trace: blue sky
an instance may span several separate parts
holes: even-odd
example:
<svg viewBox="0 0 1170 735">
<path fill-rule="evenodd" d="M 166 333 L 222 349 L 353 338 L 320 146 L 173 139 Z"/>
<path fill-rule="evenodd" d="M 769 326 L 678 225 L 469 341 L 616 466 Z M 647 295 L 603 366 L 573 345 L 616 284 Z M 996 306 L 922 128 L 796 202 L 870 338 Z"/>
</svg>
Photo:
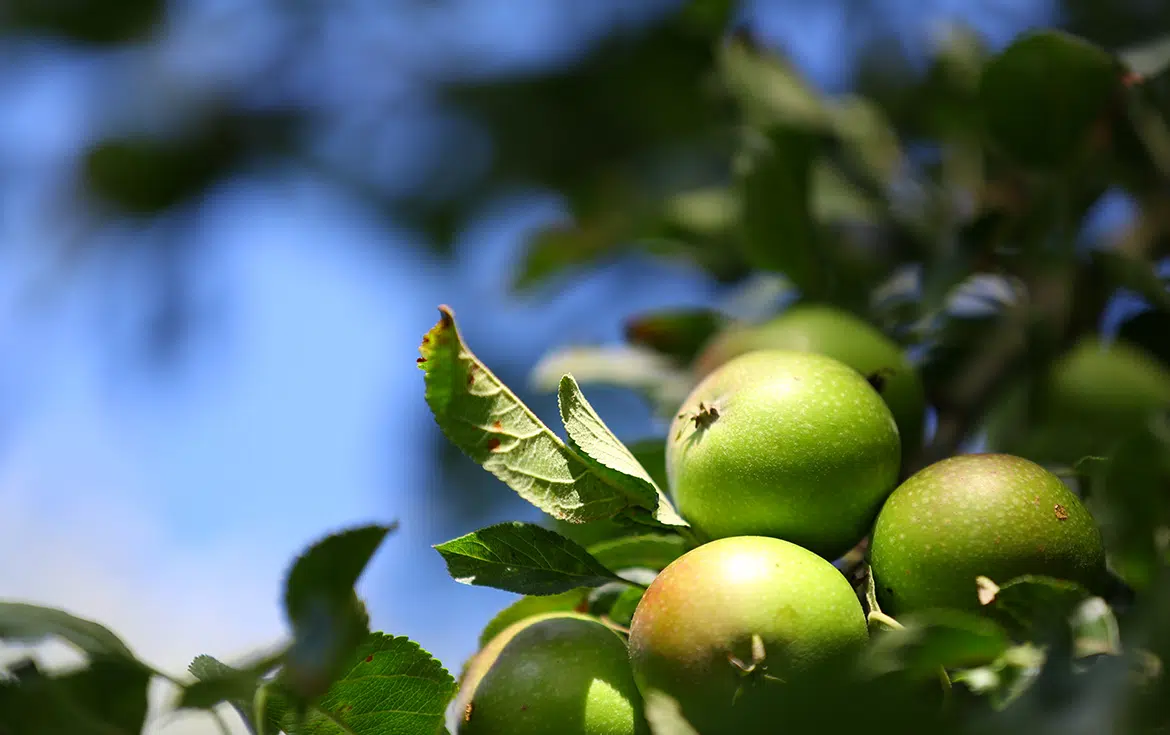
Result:
<svg viewBox="0 0 1170 735">
<path fill-rule="evenodd" d="M 323 533 L 353 523 L 399 520 L 402 530 L 387 541 L 362 582 L 377 627 L 419 640 L 456 672 L 472 649 L 480 627 L 511 595 L 451 582 L 430 545 L 443 540 L 435 509 L 424 495 L 432 426 L 414 359 L 419 338 L 435 321 L 437 303 L 451 303 L 472 346 L 527 366 L 552 344 L 617 339 L 622 316 L 653 306 L 712 303 L 717 289 L 699 275 L 674 267 L 630 261 L 576 281 L 551 301 L 521 303 L 508 294 L 505 283 L 523 232 L 557 213 L 555 200 L 523 194 L 497 203 L 463 239 L 455 267 L 443 267 L 410 247 L 385 248 L 386 238 L 403 238 L 337 192 L 298 176 L 238 180 L 220 190 L 196 215 L 191 244 L 201 251 L 192 283 L 207 318 L 172 369 L 152 371 L 125 354 L 138 269 L 132 260 L 76 258 L 67 277 L 56 277 L 51 254 L 64 252 L 74 233 L 54 215 L 53 198 L 71 157 L 87 138 L 93 79 L 104 67 L 58 53 L 30 67 L 0 71 L 0 404 L 0 583 L 0 596 L 61 606 L 114 627 L 148 660 L 177 674 L 195 654 L 207 652 L 230 659 L 280 637 L 285 629 L 278 604 L 281 578 L 291 557 Z M 787 43 L 796 59 L 828 88 L 844 83 L 832 10 L 779 13 L 773 3 L 758 3 L 769 36 Z M 621 434 L 639 436 L 652 428 L 635 404 L 611 396 L 607 405 L 630 409 L 613 422 Z M 207 720 L 187 718 L 161 726 L 161 733 L 209 732 Z M 487 14 L 482 27 L 500 45 L 500 17 Z M 972 4 L 938 3 L 934 15 L 961 13 Z M 124 228 L 105 236 L 144 240 L 152 233 Z M 1011 30 L 999 21 L 985 25 L 1001 42 Z M 524 32 L 536 39 L 543 29 L 536 12 Z M 1013 12 L 1010 24 L 1036 21 Z M 531 53 L 517 36 L 516 55 Z"/>
</svg>

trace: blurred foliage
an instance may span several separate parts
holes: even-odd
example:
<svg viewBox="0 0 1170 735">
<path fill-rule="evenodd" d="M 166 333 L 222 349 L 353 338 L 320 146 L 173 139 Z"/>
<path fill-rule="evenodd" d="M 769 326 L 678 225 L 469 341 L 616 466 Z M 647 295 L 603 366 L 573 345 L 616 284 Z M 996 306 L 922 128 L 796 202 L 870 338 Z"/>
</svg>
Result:
<svg viewBox="0 0 1170 735">
<path fill-rule="evenodd" d="M 870 681 L 842 684 L 837 696 L 872 714 L 867 730 L 879 730 L 885 714 L 909 731 L 939 722 L 901 718 L 940 666 L 964 669 L 951 685 L 952 713 L 969 713 L 967 694 L 989 695 L 993 706 L 963 721 L 976 732 L 1114 732 L 1163 732 L 1170 727 L 1170 682 L 1148 662 L 1170 658 L 1170 399 L 1170 284 L 1170 40 L 1170 4 L 1143 0 L 1064 0 L 1054 18 L 1061 29 L 1029 32 L 1003 50 L 960 28 L 940 38 L 923 60 L 887 33 L 879 5 L 864 9 L 877 31 L 858 36 L 850 93 L 824 94 L 750 24 L 739 24 L 736 3 L 698 0 L 673 5 L 645 23 L 586 41 L 559 63 L 512 70 L 419 73 L 427 106 L 470 120 L 492 145 L 487 164 L 471 166 L 472 135 L 435 144 L 426 185 L 394 189 L 321 157 L 321 99 L 291 97 L 276 115 L 249 90 L 224 92 L 209 109 L 195 104 L 173 132 L 104 131 L 77 167 L 88 191 L 114 215 L 164 216 L 260 161 L 303 163 L 428 233 L 430 246 L 443 253 L 486 200 L 515 186 L 538 186 L 562 194 L 568 215 L 527 242 L 516 272 L 516 290 L 528 292 L 635 252 L 688 264 L 731 286 L 766 271 L 782 278 L 793 298 L 833 305 L 878 326 L 916 357 L 937 422 L 915 468 L 985 441 L 988 448 L 1024 454 L 1061 471 L 1086 499 L 1103 529 L 1113 570 L 1133 595 L 1113 599 L 1124 655 L 1075 656 L 1082 629 L 1061 630 L 1044 653 L 971 619 L 913 621 L 877 646 Z M 5 38 L 53 37 L 95 53 L 146 46 L 167 27 L 169 6 L 147 1 L 15 0 L 0 8 Z M 690 362 L 703 343 L 738 320 L 730 312 L 678 310 L 638 316 L 628 324 L 626 362 L 596 380 L 635 387 L 653 403 L 668 404 L 693 380 Z M 468 514 L 487 513 L 479 472 L 438 441 L 439 488 L 456 493 Z M 1120 197 L 1135 211 L 1119 231 L 1091 227 L 1101 206 Z M 1120 343 L 1097 342 L 1115 304 L 1125 301 L 1140 308 L 1117 326 Z M 331 12 L 310 2 L 281 9 L 312 29 Z M 1083 614 L 1064 597 L 1046 623 Z M 26 668 L 20 682 L 39 696 L 46 679 Z M 378 10 L 410 21 L 407 3 Z M 281 59 L 297 57 L 299 36 L 293 33 Z M 603 525 L 581 543 L 622 532 Z M 1069 364 L 1086 353 L 1096 367 Z M 82 678 L 59 686 L 87 688 Z"/>
</svg>

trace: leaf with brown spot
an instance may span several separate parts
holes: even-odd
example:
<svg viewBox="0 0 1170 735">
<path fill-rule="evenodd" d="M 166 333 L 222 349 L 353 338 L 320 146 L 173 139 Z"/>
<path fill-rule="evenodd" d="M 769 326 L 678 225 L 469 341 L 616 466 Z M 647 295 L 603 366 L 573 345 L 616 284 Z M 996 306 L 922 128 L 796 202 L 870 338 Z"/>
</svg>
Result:
<svg viewBox="0 0 1170 735">
<path fill-rule="evenodd" d="M 295 713 L 291 709 L 284 714 L 281 724 L 284 731 L 312 735 L 380 735 L 384 733 L 400 733 L 404 735 L 430 735 L 440 730 L 446 710 L 456 691 L 455 681 L 439 662 L 415 643 L 404 637 L 394 637 L 376 632 L 369 635 L 344 669 L 348 672 L 333 684 L 316 705 L 309 708 L 302 723 L 297 724 Z"/>
<path fill-rule="evenodd" d="M 423 360 L 419 365 L 425 374 L 426 400 L 440 428 L 451 442 L 525 499 L 555 518 L 577 523 L 613 517 L 627 511 L 655 512 L 658 500 L 651 492 L 633 492 L 630 486 L 596 472 L 590 463 L 553 433 L 538 417 L 471 352 L 460 336 L 451 309 L 440 306 L 441 320 L 430 330 L 420 348 Z"/>
</svg>

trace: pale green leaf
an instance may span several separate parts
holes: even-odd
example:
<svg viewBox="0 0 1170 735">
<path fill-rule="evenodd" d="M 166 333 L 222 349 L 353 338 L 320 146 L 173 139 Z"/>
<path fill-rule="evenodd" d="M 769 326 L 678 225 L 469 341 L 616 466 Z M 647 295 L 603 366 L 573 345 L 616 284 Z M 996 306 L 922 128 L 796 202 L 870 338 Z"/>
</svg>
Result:
<svg viewBox="0 0 1170 735">
<path fill-rule="evenodd" d="M 558 401 L 562 420 L 569 438 L 570 444 L 596 473 L 606 478 L 609 483 L 622 488 L 632 497 L 636 498 L 640 507 L 655 509 L 654 519 L 665 526 L 687 526 L 672 508 L 668 499 L 628 448 L 610 431 L 585 398 L 572 375 L 564 375 L 558 391 Z"/>
<path fill-rule="evenodd" d="M 463 343 L 450 308 L 442 306 L 440 321 L 424 336 L 419 363 L 425 374 L 427 403 L 444 434 L 466 454 L 538 508 L 558 519 L 579 523 L 612 517 L 638 504 L 638 500 L 592 471 L 589 465 L 540 421 Z"/>
</svg>

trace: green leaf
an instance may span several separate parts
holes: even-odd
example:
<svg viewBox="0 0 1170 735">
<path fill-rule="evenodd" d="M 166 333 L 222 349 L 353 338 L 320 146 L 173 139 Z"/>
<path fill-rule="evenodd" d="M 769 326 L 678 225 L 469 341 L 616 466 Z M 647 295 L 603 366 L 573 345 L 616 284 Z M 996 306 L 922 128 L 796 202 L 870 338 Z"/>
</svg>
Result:
<svg viewBox="0 0 1170 735">
<path fill-rule="evenodd" d="M 639 602 L 645 593 L 645 589 L 617 583 L 611 583 L 595 590 L 590 596 L 590 613 L 597 616 L 606 618 L 614 624 L 624 627 L 628 627 Z"/>
<path fill-rule="evenodd" d="M 147 692 L 152 673 L 138 662 L 120 657 L 95 657 L 87 668 L 56 676 L 43 675 L 33 664 L 25 668 L 15 682 L 0 681 L 0 733 L 19 735 L 139 735 L 144 728 L 148 707 Z"/>
<path fill-rule="evenodd" d="M 744 252 L 750 263 L 757 268 L 783 273 L 807 296 L 816 297 L 825 292 L 825 275 L 811 209 L 811 188 L 812 166 L 819 149 L 818 138 L 810 133 L 791 128 L 780 128 L 771 133 L 764 148 L 746 157 L 739 184 L 743 207 L 742 228 Z"/>
<path fill-rule="evenodd" d="M 685 364 L 690 363 L 702 347 L 708 343 L 712 337 L 728 325 L 729 319 L 718 312 L 708 309 L 677 309 L 644 313 L 627 321 L 625 328 L 625 338 L 630 344 L 645 347 Z"/>
<path fill-rule="evenodd" d="M 298 724 L 294 715 L 286 714 L 283 723 L 285 731 L 292 735 L 435 735 L 443 725 L 445 711 L 456 690 L 455 681 L 435 658 L 405 637 L 393 637 L 380 633 L 372 633 L 345 661 L 342 675 L 309 711 L 303 722 Z"/>
<path fill-rule="evenodd" d="M 951 682 L 963 684 L 974 693 L 987 697 L 994 710 L 1003 710 L 1022 695 L 1039 676 L 1045 663 L 1046 653 L 1029 642 L 1009 648 L 993 662 L 984 666 L 957 670 L 950 675 Z"/>
<path fill-rule="evenodd" d="M 188 667 L 189 672 L 198 680 L 184 687 L 176 707 L 181 708 L 210 709 L 223 702 L 231 704 L 246 720 L 250 721 L 249 713 L 255 693 L 263 678 L 279 665 L 284 655 L 284 651 L 267 656 L 238 668 L 227 665 L 208 655 L 197 656 Z"/>
<path fill-rule="evenodd" d="M 639 567 L 662 570 L 686 551 L 686 541 L 678 535 L 656 534 L 641 534 L 600 542 L 589 547 L 589 553 L 607 569 L 616 570 Z"/>
<path fill-rule="evenodd" d="M 990 619 L 951 610 L 935 610 L 905 617 L 900 621 L 903 628 L 882 632 L 875 636 L 865 658 L 866 669 L 872 674 L 879 675 L 897 672 L 903 672 L 913 677 L 936 676 L 940 668 L 971 667 L 989 663 L 1004 653 L 1011 643 L 1003 629 Z"/>
<path fill-rule="evenodd" d="M 654 510 L 654 520 L 665 526 L 684 526 L 689 525 L 679 517 L 664 494 L 630 451 L 608 428 L 585 398 L 573 377 L 565 374 L 560 383 L 558 401 L 562 420 L 569 438 L 569 444 L 595 473 L 604 478 L 609 484 L 624 489 L 629 496 L 638 500 L 638 506 Z"/>
<path fill-rule="evenodd" d="M 555 518 L 578 523 L 612 517 L 647 500 L 646 495 L 630 496 L 625 486 L 612 486 L 540 421 L 501 381 L 485 367 L 463 343 L 450 308 L 442 305 L 440 321 L 424 336 L 418 361 L 425 374 L 427 403 L 444 434 L 460 449 L 528 501 Z"/>
<path fill-rule="evenodd" d="M 1050 634 L 1055 627 L 1063 628 L 1076 607 L 1091 594 L 1078 583 L 1037 575 L 1023 575 L 998 587 L 984 576 L 977 579 L 980 591 L 980 602 L 994 614 L 1029 634 L 1035 636 Z"/>
<path fill-rule="evenodd" d="M 823 102 L 786 60 L 760 48 L 749 38 L 741 34 L 735 37 L 722 47 L 719 57 L 720 70 L 725 85 L 740 107 L 748 123 L 764 129 L 779 126 L 809 129 L 821 129 L 830 125 L 830 117 Z"/>
<path fill-rule="evenodd" d="M 285 587 L 285 610 L 293 630 L 294 641 L 288 651 L 283 676 L 291 689 L 309 700 L 324 692 L 352 652 L 368 634 L 368 616 L 354 589 L 357 580 L 387 534 L 393 530 L 392 526 L 371 525 L 351 529 L 329 536 L 315 544 L 297 559 L 290 570 Z"/>
<path fill-rule="evenodd" d="M 58 609 L 22 603 L 0 602 L 0 639 L 14 642 L 35 644 L 51 637 L 61 638 L 92 657 L 106 657 L 137 661 L 136 657 L 121 639 L 107 628 L 95 622 L 80 618 Z"/>
<path fill-rule="evenodd" d="M 251 731 L 261 735 L 279 730 L 285 707 L 279 706 L 271 709 L 255 706 L 262 683 L 262 677 L 277 664 L 280 656 L 268 656 L 241 669 L 227 665 L 208 655 L 201 655 L 196 657 L 188 667 L 189 672 L 200 681 L 184 687 L 177 708 L 190 708 L 209 709 L 224 701 L 230 704 Z"/>
<path fill-rule="evenodd" d="M 660 417 L 672 416 L 695 385 L 695 378 L 669 358 L 643 347 L 621 345 L 617 346 L 588 346 L 568 347 L 555 350 L 540 360 L 530 373 L 530 382 L 534 389 L 544 392 L 557 390 L 563 375 L 572 374 L 579 384 L 604 385 L 630 389 L 642 395 Z"/>
<path fill-rule="evenodd" d="M 529 240 L 523 259 L 518 265 L 512 286 L 519 291 L 528 290 L 574 268 L 595 262 L 633 247 L 629 234 L 632 223 L 620 216 L 593 217 L 572 225 L 560 225 L 543 229 Z"/>
<path fill-rule="evenodd" d="M 1119 85 L 1120 73 L 1114 61 L 1107 52 L 1081 39 L 1060 31 L 1045 30 L 1029 33 L 1018 39 L 986 65 L 981 78 L 979 95 L 987 133 L 1003 152 L 1021 164 L 1046 169 L 1060 168 L 1082 158 L 1094 126 L 1102 115 Z"/>
<path fill-rule="evenodd" d="M 487 586 L 527 595 L 550 595 L 565 592 L 577 587 L 595 587 L 620 578 L 603 566 L 582 547 L 554 532 L 531 523 L 511 522 L 491 526 L 433 547 L 443 556 L 451 576 L 461 583 L 479 586 Z"/>
<path fill-rule="evenodd" d="M 585 611 L 589 588 L 579 587 L 558 594 L 543 596 L 525 596 L 500 611 L 485 627 L 479 636 L 479 646 L 483 647 L 493 638 L 512 624 L 536 615 L 553 612 Z"/>
</svg>

